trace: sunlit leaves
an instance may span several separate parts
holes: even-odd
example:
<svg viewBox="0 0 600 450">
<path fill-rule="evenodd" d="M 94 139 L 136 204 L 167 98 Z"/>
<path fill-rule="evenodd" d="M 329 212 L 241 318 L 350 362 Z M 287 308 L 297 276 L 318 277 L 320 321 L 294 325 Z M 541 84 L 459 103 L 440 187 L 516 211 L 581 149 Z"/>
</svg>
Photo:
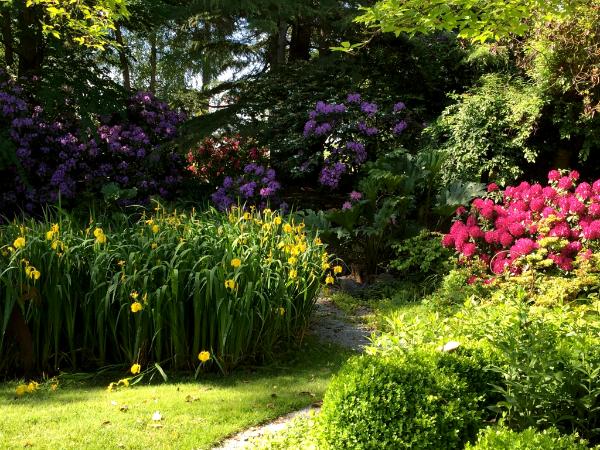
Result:
<svg viewBox="0 0 600 450">
<path fill-rule="evenodd" d="M 483 1 L 467 0 L 432 0 L 428 1 L 416 0 L 381 0 L 371 7 L 364 9 L 364 13 L 355 20 L 360 23 L 384 32 L 392 32 L 398 35 L 405 33 L 412 35 L 421 33 L 425 34 L 437 31 L 457 31 L 460 37 L 475 42 L 497 41 L 509 35 L 522 35 L 527 32 L 532 20 L 545 21 L 564 17 L 580 0 L 562 0 L 487 0 Z"/>
<path fill-rule="evenodd" d="M 91 4 L 75 0 L 64 1 L 54 0 L 27 0 L 26 7 L 31 8 L 37 8 L 42 11 L 42 30 L 45 35 L 60 39 L 66 39 L 70 40 L 78 45 L 99 50 L 104 49 L 110 40 L 110 31 L 115 29 L 115 21 L 129 15 L 126 5 L 126 0 L 102 0 L 96 1 Z"/>
</svg>

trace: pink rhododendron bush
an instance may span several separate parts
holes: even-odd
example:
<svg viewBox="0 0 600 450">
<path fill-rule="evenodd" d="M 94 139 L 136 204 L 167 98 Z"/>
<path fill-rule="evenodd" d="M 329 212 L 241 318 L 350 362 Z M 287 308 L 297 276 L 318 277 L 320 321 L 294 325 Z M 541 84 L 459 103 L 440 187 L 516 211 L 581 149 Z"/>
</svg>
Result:
<svg viewBox="0 0 600 450">
<path fill-rule="evenodd" d="M 552 271 L 566 273 L 574 270 L 584 261 L 588 261 L 600 247 L 600 179 L 592 183 L 579 182 L 579 172 L 551 170 L 548 175 L 548 185 L 522 183 L 517 186 L 508 186 L 503 192 L 494 184 L 489 184 L 487 197 L 474 200 L 469 210 L 460 207 L 457 211 L 457 217 L 448 234 L 443 237 L 443 246 L 456 249 L 461 263 L 480 267 L 485 264 L 487 275 L 486 282 L 492 281 L 495 275 L 504 274 L 519 275 L 532 268 L 546 272 Z"/>
</svg>

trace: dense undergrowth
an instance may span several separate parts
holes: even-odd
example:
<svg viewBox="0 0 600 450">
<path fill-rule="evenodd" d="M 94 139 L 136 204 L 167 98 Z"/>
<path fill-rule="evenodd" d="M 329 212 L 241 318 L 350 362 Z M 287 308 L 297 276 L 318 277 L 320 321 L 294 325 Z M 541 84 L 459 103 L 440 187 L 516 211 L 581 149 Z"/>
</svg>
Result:
<svg viewBox="0 0 600 450">
<path fill-rule="evenodd" d="M 237 209 L 225 214 L 210 210 L 203 213 L 168 211 L 158 205 L 155 211 L 135 219 L 124 218 L 120 221 L 92 217 L 88 224 L 82 224 L 63 213 L 50 215 L 45 221 L 29 220 L 13 222 L 0 228 L 0 287 L 2 294 L 0 346 L 1 370 L 6 371 L 23 358 L 23 346 L 15 347 L 7 332 L 14 323 L 14 314 L 21 313 L 31 334 L 33 366 L 38 369 L 50 370 L 99 367 L 108 364 L 139 364 L 134 373 L 154 362 L 182 369 L 218 368 L 226 372 L 245 358 L 263 359 L 271 355 L 279 342 L 298 338 L 305 328 L 322 282 L 333 283 L 334 270 L 320 238 L 305 234 L 304 226 L 270 211 L 252 212 Z"/>
</svg>

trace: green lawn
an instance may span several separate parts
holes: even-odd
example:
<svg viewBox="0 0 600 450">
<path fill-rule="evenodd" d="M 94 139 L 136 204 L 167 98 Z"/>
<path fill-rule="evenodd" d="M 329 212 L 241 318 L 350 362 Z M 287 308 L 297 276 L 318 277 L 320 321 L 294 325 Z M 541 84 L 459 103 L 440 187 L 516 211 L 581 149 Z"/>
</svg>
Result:
<svg viewBox="0 0 600 450">
<path fill-rule="evenodd" d="M 308 405 L 321 399 L 331 376 L 350 354 L 338 348 L 312 342 L 303 345 L 293 356 L 286 356 L 264 368 L 241 369 L 229 376 L 206 375 L 197 381 L 187 378 L 161 384 L 139 385 L 107 393 L 105 381 L 75 381 L 67 376 L 60 381 L 58 389 L 52 392 L 50 384 L 42 384 L 37 392 L 16 398 L 15 393 L 17 382 L 0 383 L 0 448 L 72 449 L 147 448 L 162 449 L 175 448 L 179 449 L 208 448 L 230 434 Z M 161 421 L 151 420 L 155 410 L 163 416 Z"/>
</svg>

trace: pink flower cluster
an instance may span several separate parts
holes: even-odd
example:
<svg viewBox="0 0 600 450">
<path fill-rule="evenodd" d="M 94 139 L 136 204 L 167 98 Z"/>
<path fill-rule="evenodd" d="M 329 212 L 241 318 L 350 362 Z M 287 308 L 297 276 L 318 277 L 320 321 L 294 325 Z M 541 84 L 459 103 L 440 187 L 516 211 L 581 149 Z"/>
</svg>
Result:
<svg viewBox="0 0 600 450">
<path fill-rule="evenodd" d="M 502 193 L 495 184 L 488 186 L 488 197 L 474 200 L 470 212 L 462 207 L 457 210 L 458 219 L 453 223 L 449 233 L 443 237 L 443 245 L 454 249 L 467 261 L 477 256 L 488 265 L 493 273 L 499 274 L 507 270 L 519 272 L 519 265 L 515 264 L 521 257 L 531 254 L 551 238 L 560 238 L 560 248 L 549 246 L 544 258 L 552 261 L 555 266 L 566 271 L 572 270 L 575 259 L 578 255 L 584 258 L 589 257 L 593 248 L 600 243 L 600 179 L 591 184 L 584 182 L 578 183 L 579 175 L 578 171 L 564 172 L 553 170 L 548 173 L 549 184 L 545 186 L 523 182 L 517 186 L 509 186 Z"/>
</svg>

